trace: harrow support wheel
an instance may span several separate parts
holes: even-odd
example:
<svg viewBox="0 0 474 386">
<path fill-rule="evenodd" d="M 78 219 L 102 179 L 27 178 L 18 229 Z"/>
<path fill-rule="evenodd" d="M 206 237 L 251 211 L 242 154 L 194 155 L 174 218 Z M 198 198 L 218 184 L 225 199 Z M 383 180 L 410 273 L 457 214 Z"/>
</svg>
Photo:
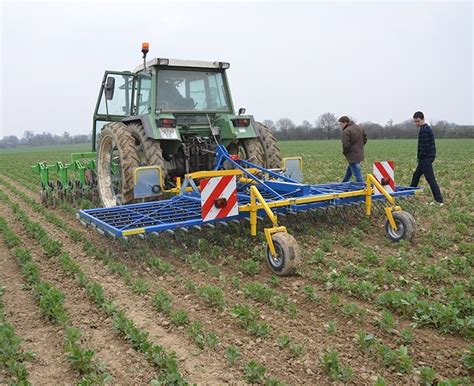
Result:
<svg viewBox="0 0 474 386">
<path fill-rule="evenodd" d="M 300 254 L 299 247 L 295 238 L 286 232 L 277 232 L 272 235 L 272 238 L 276 253 L 275 257 L 271 254 L 269 246 L 267 244 L 266 251 L 267 263 L 272 272 L 280 276 L 287 276 L 294 272 L 300 262 Z"/>
<path fill-rule="evenodd" d="M 390 240 L 394 242 L 398 242 L 404 240 L 410 241 L 414 236 L 416 232 L 416 224 L 415 220 L 411 214 L 407 212 L 403 211 L 395 211 L 392 214 L 396 225 L 398 230 L 393 230 L 387 218 L 384 228 L 387 236 Z"/>
</svg>

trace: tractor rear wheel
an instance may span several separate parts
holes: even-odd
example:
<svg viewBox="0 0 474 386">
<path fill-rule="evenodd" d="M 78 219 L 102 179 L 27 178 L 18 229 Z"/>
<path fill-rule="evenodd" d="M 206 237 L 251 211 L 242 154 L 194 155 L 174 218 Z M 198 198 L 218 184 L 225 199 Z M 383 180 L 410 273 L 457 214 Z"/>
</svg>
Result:
<svg viewBox="0 0 474 386">
<path fill-rule="evenodd" d="M 101 201 L 104 207 L 110 207 L 130 203 L 133 201 L 133 170 L 139 166 L 139 160 L 138 153 L 134 138 L 129 131 L 126 125 L 120 122 L 106 124 L 102 129 L 97 154 L 97 179 L 98 189 Z"/>
<path fill-rule="evenodd" d="M 241 140 L 241 145 L 239 149 L 239 153 L 243 152 L 245 154 L 240 154 L 241 157 L 257 165 L 265 167 L 265 156 L 263 147 L 261 143 L 258 138 L 251 138 L 247 139 Z"/>
<path fill-rule="evenodd" d="M 265 167 L 272 169 L 277 168 L 281 168 L 282 164 L 282 158 L 278 144 L 276 139 L 273 134 L 271 129 L 265 125 L 259 122 L 256 122 L 256 125 L 260 131 L 260 136 L 259 138 L 263 146 L 265 159 L 266 162 Z"/>
<path fill-rule="evenodd" d="M 146 134 L 143 125 L 140 123 L 132 123 L 127 126 L 134 139 L 137 147 L 140 165 L 141 166 L 157 166 L 161 167 L 163 175 L 163 179 L 165 178 L 166 174 L 165 160 L 162 153 L 162 149 L 159 141 L 149 137 Z"/>
</svg>

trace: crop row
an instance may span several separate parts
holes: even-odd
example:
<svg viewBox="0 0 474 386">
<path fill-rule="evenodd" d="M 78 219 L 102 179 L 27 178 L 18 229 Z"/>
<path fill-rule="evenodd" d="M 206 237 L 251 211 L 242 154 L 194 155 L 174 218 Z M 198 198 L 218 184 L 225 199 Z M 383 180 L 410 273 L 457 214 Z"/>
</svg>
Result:
<svg viewBox="0 0 474 386">
<path fill-rule="evenodd" d="M 64 347 L 72 368 L 80 374 L 81 378 L 79 384 L 83 385 L 94 384 L 104 384 L 110 381 L 111 378 L 106 369 L 101 363 L 95 360 L 95 351 L 83 347 L 79 344 L 81 333 L 79 329 L 71 327 L 69 320 L 69 316 L 63 305 L 65 296 L 61 291 L 42 279 L 38 267 L 33 261 L 30 250 L 26 248 L 22 248 L 15 245 L 20 245 L 20 239 L 9 229 L 5 220 L 0 217 L 1 230 L 8 246 L 12 249 L 12 253 L 21 268 L 22 273 L 28 286 L 32 291 L 42 314 L 52 322 L 59 325 L 64 329 L 65 335 Z M 23 368 L 21 373 L 26 376 Z M 16 368 L 21 370 L 21 365 Z"/>
<path fill-rule="evenodd" d="M 133 278 L 127 266 L 115 260 L 101 248 L 98 248 L 79 232 L 69 227 L 60 219 L 4 180 L 0 181 L 19 195 L 30 204 L 38 211 L 50 222 L 54 225 L 66 231 L 74 241 L 82 243 L 85 252 L 104 261 L 105 265 L 109 268 L 111 272 L 119 274 L 137 295 L 142 295 L 148 292 L 149 288 L 148 282 L 141 277 Z M 209 347 L 214 348 L 219 342 L 219 337 L 213 331 L 203 332 L 201 321 L 191 321 L 186 311 L 182 310 L 173 310 L 170 308 L 164 313 L 169 316 L 172 323 L 177 326 L 187 325 L 187 333 L 199 348 Z M 245 378 L 249 381 L 253 379 L 259 379 L 269 384 L 279 384 L 278 380 L 265 376 L 266 369 L 256 361 L 250 360 L 245 364 L 244 368 Z M 49 240 L 48 245 L 46 245 L 46 252 L 53 256 L 59 254 L 59 258 L 68 271 L 74 270 L 74 268 L 69 267 L 70 263 L 62 251 L 62 245 L 56 241 Z M 164 273 L 170 272 L 173 268 L 170 264 L 163 261 L 160 258 L 156 257 L 149 257 L 146 261 L 150 268 L 157 269 Z M 241 355 L 235 346 L 231 345 L 226 348 L 226 356 L 231 364 L 235 361 L 235 357 L 241 359 Z M 168 296 L 162 289 L 156 293 L 154 297 L 154 304 L 158 311 L 161 311 L 159 304 L 160 296 Z M 202 297 L 206 295 L 206 288 L 200 292 Z M 18 205 L 14 204 L 14 210 L 19 210 Z M 211 293 L 207 299 L 212 299 Z M 169 298 L 170 307 L 171 307 L 171 299 Z M 39 237 L 33 233 L 33 237 Z M 259 374 L 257 378 L 256 371 Z"/>
<path fill-rule="evenodd" d="M 23 341 L 15 332 L 14 326 L 6 321 L 4 313 L 4 304 L 3 299 L 4 287 L 0 286 L 0 364 L 10 379 L 9 380 L 10 383 L 18 384 L 29 385 L 28 379 L 29 373 L 24 363 L 34 358 L 34 353 L 22 350 L 21 345 Z M 10 230 L 5 228 L 5 221 L 0 217 L 0 229 L 9 234 L 10 246 L 14 238 L 14 234 Z"/>
<path fill-rule="evenodd" d="M 102 286 L 98 283 L 92 280 L 83 272 L 79 266 L 63 248 L 62 244 L 57 241 L 50 239 L 47 233 L 41 225 L 30 220 L 26 214 L 0 190 L 0 198 L 9 204 L 16 217 L 24 226 L 28 234 L 40 243 L 46 256 L 52 257 L 56 258 L 61 266 L 67 274 L 75 278 L 80 286 L 84 288 L 88 297 L 108 315 L 113 318 L 113 323 L 116 330 L 119 331 L 135 350 L 142 352 L 149 361 L 158 368 L 158 372 L 156 381 L 168 384 L 188 384 L 179 373 L 177 360 L 174 353 L 168 353 L 163 346 L 157 345 L 151 342 L 149 338 L 149 334 L 137 328 L 132 320 L 127 317 L 124 311 L 120 309 L 110 300 L 106 299 Z"/>
</svg>

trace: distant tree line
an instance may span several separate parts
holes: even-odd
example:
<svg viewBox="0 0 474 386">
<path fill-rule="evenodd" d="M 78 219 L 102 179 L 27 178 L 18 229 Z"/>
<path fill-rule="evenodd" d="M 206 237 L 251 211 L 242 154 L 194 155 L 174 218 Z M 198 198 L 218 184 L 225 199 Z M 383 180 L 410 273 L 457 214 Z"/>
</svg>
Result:
<svg viewBox="0 0 474 386">
<path fill-rule="evenodd" d="M 65 132 L 61 135 L 54 135 L 50 133 L 44 132 L 40 134 L 35 134 L 31 131 L 25 131 L 23 137 L 19 138 L 15 135 L 5 136 L 0 140 L 0 148 L 6 148 L 29 147 L 51 145 L 76 144 L 89 143 L 91 142 L 91 135 L 82 134 L 76 135 L 71 135 L 67 132 Z"/>
<path fill-rule="evenodd" d="M 303 121 L 300 125 L 296 125 L 290 118 L 282 118 L 275 122 L 271 120 L 264 120 L 263 123 L 272 129 L 278 140 L 312 140 L 339 139 L 341 136 L 341 130 L 338 124 L 338 118 L 332 113 L 327 112 L 321 115 L 313 124 L 308 121 Z M 374 139 L 402 139 L 417 138 L 418 131 L 412 120 L 407 120 L 396 124 L 391 120 L 384 125 L 372 122 L 366 122 L 358 123 L 364 130 L 369 138 Z M 434 131 L 436 138 L 474 138 L 474 126 L 470 125 L 460 125 L 443 121 L 428 122 Z"/>
<path fill-rule="evenodd" d="M 281 118 L 275 122 L 271 120 L 264 120 L 263 123 L 272 129 L 278 140 L 313 140 L 338 139 L 342 136 L 338 123 L 338 118 L 332 113 L 323 113 L 313 124 L 306 120 L 297 126 L 290 118 Z M 45 132 L 36 135 L 31 131 L 26 131 L 21 139 L 13 135 L 3 137 L 0 141 L 0 148 L 32 147 L 37 146 L 91 143 L 91 135 L 81 134 L 75 136 L 65 132 L 61 135 L 55 135 Z M 391 120 L 384 125 L 372 122 L 357 123 L 363 128 L 370 139 L 402 139 L 417 138 L 418 131 L 411 119 L 396 124 Z M 429 122 L 434 131 L 436 138 L 474 138 L 474 126 L 456 124 L 445 121 Z"/>
</svg>

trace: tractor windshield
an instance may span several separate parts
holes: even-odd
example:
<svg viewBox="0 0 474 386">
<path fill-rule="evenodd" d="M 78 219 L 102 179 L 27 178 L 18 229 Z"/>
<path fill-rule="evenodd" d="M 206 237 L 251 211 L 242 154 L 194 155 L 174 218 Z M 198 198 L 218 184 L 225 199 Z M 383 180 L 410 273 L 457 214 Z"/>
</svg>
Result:
<svg viewBox="0 0 474 386">
<path fill-rule="evenodd" d="M 157 108 L 166 111 L 230 111 L 228 99 L 229 100 L 224 81 L 222 72 L 201 70 L 159 70 L 157 78 L 158 79 L 157 90 Z"/>
</svg>

